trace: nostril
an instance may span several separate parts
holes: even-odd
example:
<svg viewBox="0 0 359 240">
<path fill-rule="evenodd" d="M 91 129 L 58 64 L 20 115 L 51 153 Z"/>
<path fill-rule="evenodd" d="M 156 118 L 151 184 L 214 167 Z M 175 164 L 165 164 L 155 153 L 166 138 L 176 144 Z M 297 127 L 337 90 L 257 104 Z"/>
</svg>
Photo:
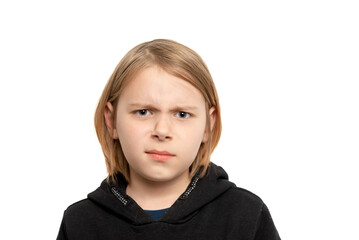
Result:
<svg viewBox="0 0 359 240">
<path fill-rule="evenodd" d="M 170 138 L 171 137 L 161 135 L 157 135 L 155 136 L 158 140 L 163 141 Z"/>
<path fill-rule="evenodd" d="M 163 134 L 153 133 L 152 136 L 153 138 L 159 140 L 159 141 L 163 141 L 171 139 L 172 137 L 167 134 Z"/>
</svg>

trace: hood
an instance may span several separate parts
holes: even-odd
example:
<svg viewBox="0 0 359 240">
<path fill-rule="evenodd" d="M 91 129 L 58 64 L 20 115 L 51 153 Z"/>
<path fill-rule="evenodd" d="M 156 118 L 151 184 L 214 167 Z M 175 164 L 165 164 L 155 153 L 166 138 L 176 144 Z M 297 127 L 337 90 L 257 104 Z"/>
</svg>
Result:
<svg viewBox="0 0 359 240">
<path fill-rule="evenodd" d="M 199 209 L 212 201 L 231 188 L 235 187 L 234 183 L 228 181 L 228 175 L 222 168 L 211 162 L 206 174 L 203 178 L 194 177 L 186 190 L 167 211 L 159 221 L 161 222 L 174 223 L 178 223 L 185 222 L 192 218 L 197 213 Z M 88 199 L 108 211 L 110 211 L 134 225 L 148 224 L 155 221 L 139 206 L 131 197 L 126 194 L 126 189 L 127 183 L 122 175 L 120 173 L 117 177 L 117 183 L 108 183 L 105 179 L 102 183 L 100 187 L 88 195 Z"/>
</svg>

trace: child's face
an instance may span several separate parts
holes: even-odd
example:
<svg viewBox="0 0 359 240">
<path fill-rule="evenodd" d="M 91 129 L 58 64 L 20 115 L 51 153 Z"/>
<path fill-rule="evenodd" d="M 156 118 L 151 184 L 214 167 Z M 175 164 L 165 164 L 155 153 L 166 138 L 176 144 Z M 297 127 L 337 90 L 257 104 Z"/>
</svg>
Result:
<svg viewBox="0 0 359 240">
<path fill-rule="evenodd" d="M 124 154 L 130 166 L 131 181 L 135 178 L 140 178 L 152 181 L 169 181 L 177 179 L 189 179 L 189 168 L 196 156 L 201 143 L 206 140 L 206 114 L 205 101 L 201 93 L 189 83 L 168 73 L 157 67 L 150 67 L 139 72 L 128 84 L 124 89 L 118 101 L 116 113 L 116 123 L 110 120 L 113 115 L 111 103 L 107 104 L 106 122 L 112 131 L 113 137 L 119 139 Z M 210 108 L 210 121 L 214 121 L 214 111 Z"/>
</svg>

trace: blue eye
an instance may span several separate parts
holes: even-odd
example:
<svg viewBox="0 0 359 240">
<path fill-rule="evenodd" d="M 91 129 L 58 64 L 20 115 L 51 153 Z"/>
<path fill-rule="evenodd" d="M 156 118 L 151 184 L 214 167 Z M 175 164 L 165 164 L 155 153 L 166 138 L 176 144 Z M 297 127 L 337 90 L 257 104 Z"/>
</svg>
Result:
<svg viewBox="0 0 359 240">
<path fill-rule="evenodd" d="M 142 110 L 138 110 L 137 109 L 136 114 L 142 116 L 146 116 L 150 114 L 149 110 L 145 109 L 140 109 Z"/>
<path fill-rule="evenodd" d="M 190 114 L 186 112 L 178 112 L 176 115 L 177 117 L 185 119 L 185 118 L 189 118 L 190 116 Z"/>
</svg>

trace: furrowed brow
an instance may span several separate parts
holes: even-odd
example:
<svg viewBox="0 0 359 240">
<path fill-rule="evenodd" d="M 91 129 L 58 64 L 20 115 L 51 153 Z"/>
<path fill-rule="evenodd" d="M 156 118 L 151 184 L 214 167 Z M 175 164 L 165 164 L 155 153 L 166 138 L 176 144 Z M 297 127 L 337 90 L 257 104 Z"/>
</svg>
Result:
<svg viewBox="0 0 359 240">
<path fill-rule="evenodd" d="M 152 105 L 147 103 L 131 103 L 127 105 L 132 108 L 148 109 L 151 109 L 156 108 Z"/>
<path fill-rule="evenodd" d="M 171 107 L 171 111 L 194 111 L 198 110 L 198 108 L 197 106 L 189 105 L 176 105 L 178 106 Z M 130 103 L 127 105 L 131 108 L 142 109 L 158 109 L 155 106 L 147 103 Z"/>
<path fill-rule="evenodd" d="M 175 111 L 184 111 L 182 110 L 189 111 L 194 111 L 198 109 L 198 107 L 190 105 L 179 105 L 177 106 L 176 106 L 172 109 Z"/>
</svg>

